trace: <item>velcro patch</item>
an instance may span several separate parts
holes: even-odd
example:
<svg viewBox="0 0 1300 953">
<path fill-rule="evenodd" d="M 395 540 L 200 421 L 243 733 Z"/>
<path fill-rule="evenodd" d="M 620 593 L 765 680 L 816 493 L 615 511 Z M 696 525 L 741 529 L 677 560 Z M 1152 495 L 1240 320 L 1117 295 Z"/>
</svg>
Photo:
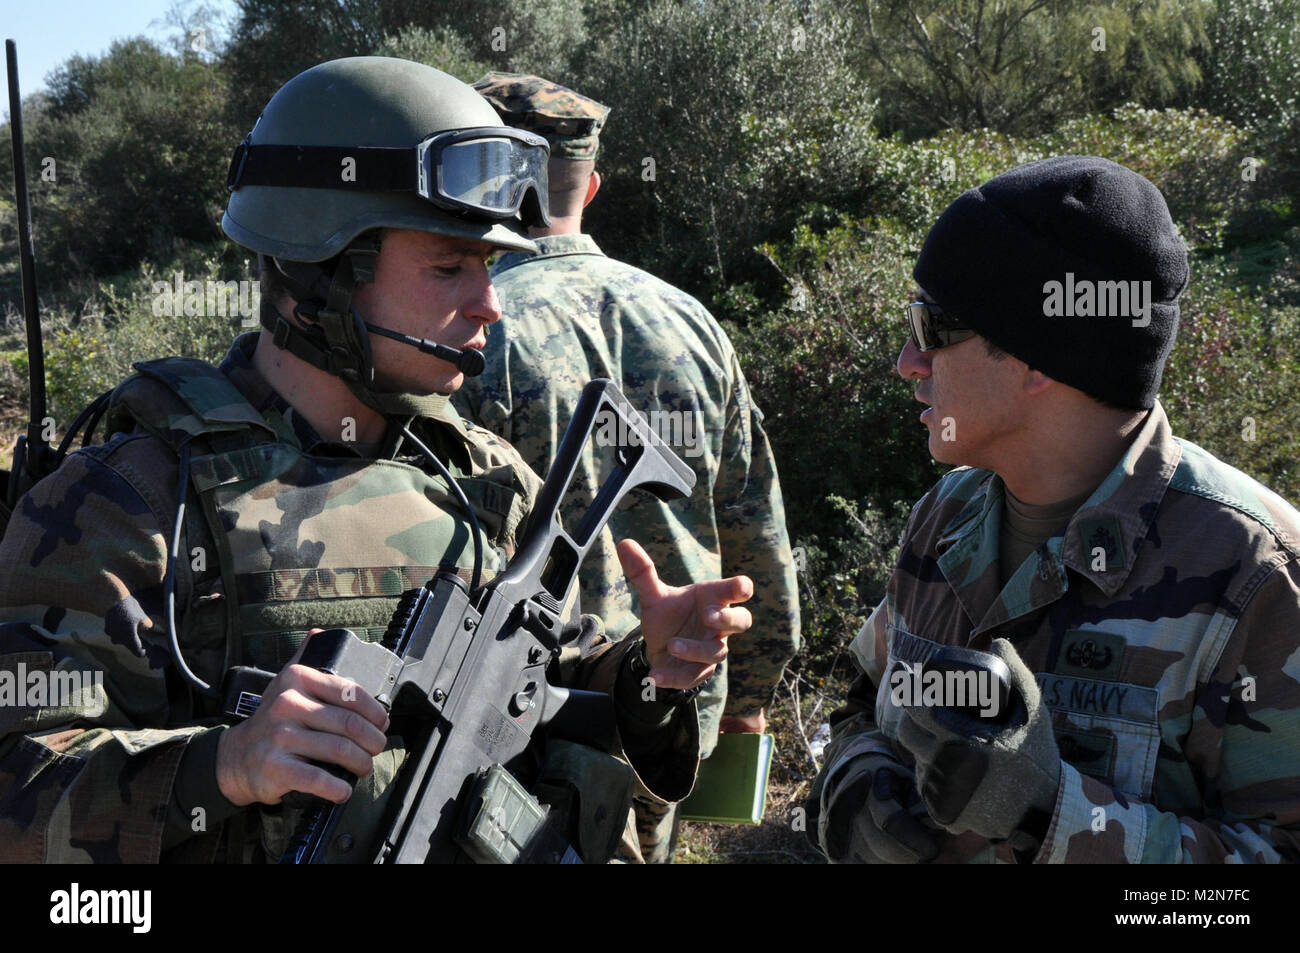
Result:
<svg viewBox="0 0 1300 953">
<path fill-rule="evenodd" d="M 470 500 L 478 503 L 483 509 L 501 516 L 508 515 L 517 493 L 512 488 L 478 478 L 468 479 L 463 478 L 458 481 L 466 495 Z"/>
<path fill-rule="evenodd" d="M 1046 673 L 1041 673 L 1036 676 L 1044 701 L 1049 708 L 1082 714 L 1116 718 L 1140 724 L 1156 724 L 1157 691 L 1153 688 L 1093 680 Z"/>
<path fill-rule="evenodd" d="M 1122 636 L 1100 631 L 1077 629 L 1067 629 L 1061 642 L 1057 657 L 1052 668 L 1055 673 L 1114 681 L 1119 679 L 1127 640 Z"/>
<path fill-rule="evenodd" d="M 1099 549 L 1104 553 L 1104 571 L 1124 567 L 1126 563 L 1125 551 L 1118 521 L 1114 516 L 1081 519 L 1078 527 L 1085 560 L 1089 566 L 1093 565 Z"/>
<path fill-rule="evenodd" d="M 1111 769 L 1111 760 L 1115 745 L 1115 737 L 1104 732 L 1073 729 L 1057 731 L 1056 738 L 1061 758 L 1072 765 L 1082 773 L 1097 777 L 1107 777 Z"/>
</svg>

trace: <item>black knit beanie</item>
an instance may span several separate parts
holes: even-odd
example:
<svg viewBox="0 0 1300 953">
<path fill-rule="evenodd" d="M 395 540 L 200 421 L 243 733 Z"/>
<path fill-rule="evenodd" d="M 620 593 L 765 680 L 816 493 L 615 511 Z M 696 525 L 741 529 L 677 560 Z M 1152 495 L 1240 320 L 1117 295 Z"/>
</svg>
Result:
<svg viewBox="0 0 1300 953">
<path fill-rule="evenodd" d="M 962 194 L 944 211 L 927 236 L 912 274 L 917 283 L 942 307 L 1002 349 L 1050 377 L 1099 398 L 1134 410 L 1152 407 L 1164 366 L 1174 342 L 1179 314 L 1177 299 L 1189 279 L 1187 256 L 1160 191 L 1143 176 L 1104 158 L 1066 155 L 1022 165 Z"/>
</svg>

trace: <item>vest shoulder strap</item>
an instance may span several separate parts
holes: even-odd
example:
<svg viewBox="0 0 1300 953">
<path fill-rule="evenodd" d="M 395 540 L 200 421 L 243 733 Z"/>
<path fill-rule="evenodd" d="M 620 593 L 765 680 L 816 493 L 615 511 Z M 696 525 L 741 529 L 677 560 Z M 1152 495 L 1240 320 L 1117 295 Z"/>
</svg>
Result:
<svg viewBox="0 0 1300 953">
<path fill-rule="evenodd" d="M 132 429 L 132 424 L 138 424 L 177 451 L 196 437 L 228 434 L 239 442 L 261 442 L 278 439 L 274 429 L 220 370 L 205 362 L 191 358 L 174 357 L 135 363 L 137 373 L 118 386 L 112 396 L 107 418 L 108 432 Z"/>
</svg>

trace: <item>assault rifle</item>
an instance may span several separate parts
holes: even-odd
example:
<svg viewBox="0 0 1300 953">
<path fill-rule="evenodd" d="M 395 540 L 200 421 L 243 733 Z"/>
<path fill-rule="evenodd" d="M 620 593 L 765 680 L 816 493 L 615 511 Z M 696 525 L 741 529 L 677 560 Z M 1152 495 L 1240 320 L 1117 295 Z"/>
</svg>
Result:
<svg viewBox="0 0 1300 953">
<path fill-rule="evenodd" d="M 502 573 L 473 593 L 457 575 L 445 571 L 402 599 L 382 643 L 367 643 L 345 628 L 316 633 L 305 647 L 300 663 L 356 681 L 390 711 L 391 730 L 411 742 L 386 813 L 382 839 L 375 845 L 356 845 L 353 857 L 385 863 L 450 862 L 467 858 L 484 862 L 546 862 L 574 856 L 547 822 L 546 810 L 518 780 L 531 740 L 538 733 L 608 748 L 614 734 L 614 704 L 608 694 L 568 689 L 548 681 L 548 669 L 560 654 L 564 607 L 568 604 L 582 559 L 627 491 L 640 486 L 664 501 L 688 495 L 696 480 L 692 471 L 652 430 L 612 381 L 598 378 L 585 387 L 513 558 Z M 618 415 L 630 439 L 615 451 L 615 465 L 576 529 L 570 533 L 561 526 L 558 510 L 581 461 L 581 454 L 602 412 Z M 322 863 L 330 853 L 343 807 L 314 799 L 316 806 L 281 862 Z M 271 673 L 235 667 L 226 678 L 227 709 L 235 716 L 251 713 Z M 338 768 L 330 768 L 337 776 L 355 780 Z"/>
</svg>

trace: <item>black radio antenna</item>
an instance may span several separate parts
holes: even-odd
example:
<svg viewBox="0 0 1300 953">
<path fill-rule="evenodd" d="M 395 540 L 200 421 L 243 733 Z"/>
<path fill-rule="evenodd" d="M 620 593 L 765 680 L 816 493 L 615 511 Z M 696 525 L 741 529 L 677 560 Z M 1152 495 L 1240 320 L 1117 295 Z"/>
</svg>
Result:
<svg viewBox="0 0 1300 953">
<path fill-rule="evenodd" d="M 7 502 L 11 510 L 19 497 L 47 473 L 52 455 L 52 449 L 42 435 L 46 411 L 44 355 L 37 295 L 30 206 L 28 193 L 16 48 L 14 39 L 5 42 L 16 206 L 24 313 L 29 361 L 29 421 L 26 435 L 19 437 L 15 448 L 14 463 L 7 489 Z"/>
</svg>

